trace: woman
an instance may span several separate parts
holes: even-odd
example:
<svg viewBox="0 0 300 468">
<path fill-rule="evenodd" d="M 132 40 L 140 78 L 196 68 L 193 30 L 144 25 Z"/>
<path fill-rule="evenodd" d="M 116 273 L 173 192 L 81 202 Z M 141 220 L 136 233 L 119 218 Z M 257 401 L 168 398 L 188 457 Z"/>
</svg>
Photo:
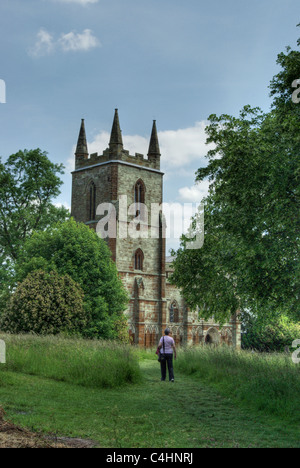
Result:
<svg viewBox="0 0 300 468">
<path fill-rule="evenodd" d="M 161 365 L 161 381 L 166 381 L 166 367 L 168 364 L 169 381 L 174 382 L 173 359 L 173 354 L 176 360 L 176 350 L 175 343 L 173 338 L 169 336 L 171 330 L 167 328 L 165 331 L 165 336 L 161 338 L 158 346 L 161 355 L 165 356 L 165 359 L 163 358 L 160 363 Z"/>
</svg>

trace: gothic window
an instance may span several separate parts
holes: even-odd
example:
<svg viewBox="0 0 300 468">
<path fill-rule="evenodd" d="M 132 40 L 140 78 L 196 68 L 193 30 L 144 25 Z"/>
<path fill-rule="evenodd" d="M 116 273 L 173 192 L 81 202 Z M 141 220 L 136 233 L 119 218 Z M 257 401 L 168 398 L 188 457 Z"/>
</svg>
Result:
<svg viewBox="0 0 300 468">
<path fill-rule="evenodd" d="M 135 187 L 134 200 L 136 204 L 145 203 L 145 188 L 144 183 L 140 180 L 136 183 Z"/>
<path fill-rule="evenodd" d="M 171 305 L 170 308 L 170 323 L 175 323 L 179 321 L 179 311 L 178 306 L 175 300 Z"/>
<path fill-rule="evenodd" d="M 143 269 L 143 265 L 144 257 L 143 253 L 141 249 L 138 249 L 135 253 L 135 260 L 134 258 L 135 266 L 135 270 L 139 270 L 142 271 Z"/>
<path fill-rule="evenodd" d="M 88 196 L 89 198 L 89 221 L 91 221 L 95 220 L 96 216 L 96 187 L 94 183 L 95 182 L 91 182 L 89 186 Z"/>
</svg>

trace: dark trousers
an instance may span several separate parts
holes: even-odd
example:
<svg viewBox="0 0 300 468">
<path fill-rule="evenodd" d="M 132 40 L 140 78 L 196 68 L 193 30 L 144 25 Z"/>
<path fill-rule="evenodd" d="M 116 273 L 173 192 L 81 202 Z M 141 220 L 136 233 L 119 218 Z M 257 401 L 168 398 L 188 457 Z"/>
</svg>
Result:
<svg viewBox="0 0 300 468">
<path fill-rule="evenodd" d="M 168 364 L 169 381 L 173 380 L 174 379 L 173 360 L 173 354 L 165 354 L 166 358 L 166 360 L 162 361 L 161 364 L 161 380 L 164 381 L 166 380 L 166 374 L 167 366 Z"/>
</svg>

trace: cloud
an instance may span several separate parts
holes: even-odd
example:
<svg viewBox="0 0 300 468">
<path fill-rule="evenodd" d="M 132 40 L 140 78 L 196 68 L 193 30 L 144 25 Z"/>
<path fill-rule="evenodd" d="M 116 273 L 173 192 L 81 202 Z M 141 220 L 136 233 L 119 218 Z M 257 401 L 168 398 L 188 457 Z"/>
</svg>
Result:
<svg viewBox="0 0 300 468">
<path fill-rule="evenodd" d="M 78 51 L 83 51 L 85 52 L 90 50 L 93 48 L 101 46 L 100 42 L 97 37 L 93 35 L 92 31 L 90 29 L 86 29 L 81 33 L 77 33 L 73 31 L 66 34 L 62 34 L 58 40 L 55 40 L 52 34 L 45 30 L 46 29 L 41 28 L 37 34 L 37 39 L 35 45 L 29 49 L 28 53 L 33 57 L 39 57 L 47 55 L 57 50 L 62 50 L 63 52 Z"/>
<path fill-rule="evenodd" d="M 191 163 L 197 161 L 197 168 L 200 160 L 204 161 L 206 154 L 214 145 L 206 145 L 206 137 L 205 130 L 207 123 L 206 121 L 195 122 L 195 127 L 182 129 L 161 131 L 158 134 L 162 156 L 162 164 L 169 167 L 178 168 L 185 168 Z M 123 135 L 123 140 L 125 149 L 129 150 L 131 154 L 140 153 L 147 155 L 149 146 L 150 138 L 139 135 Z M 93 141 L 89 143 L 89 153 L 101 153 L 108 146 L 110 135 L 108 132 L 102 132 L 95 136 Z"/>
<path fill-rule="evenodd" d="M 55 202 L 57 203 L 54 203 L 54 206 L 57 208 L 61 208 L 63 207 L 69 210 L 70 211 L 71 211 L 71 207 L 69 203 L 67 202 L 62 202 L 64 203 L 59 202 Z"/>
<path fill-rule="evenodd" d="M 41 28 L 37 34 L 37 40 L 35 44 L 32 48 L 29 49 L 29 55 L 34 56 L 32 57 L 37 57 L 46 55 L 50 53 L 54 50 L 55 44 L 53 38 L 53 36 L 48 32 L 45 29 Z"/>
<path fill-rule="evenodd" d="M 180 200 L 186 203 L 200 203 L 204 197 L 208 195 L 210 181 L 206 180 L 189 187 L 184 187 L 179 189 L 179 196 Z"/>
<path fill-rule="evenodd" d="M 205 128 L 208 122 L 204 121 L 196 122 L 194 126 L 184 129 L 162 131 L 158 133 L 162 157 L 161 161 L 163 169 L 168 173 L 175 171 L 178 176 L 179 169 L 181 176 L 194 177 L 196 169 L 207 164 L 205 157 L 207 153 L 214 145 L 206 145 L 206 139 Z M 124 148 L 130 151 L 130 154 L 141 153 L 146 156 L 148 152 L 150 137 L 146 137 L 139 135 L 123 135 Z M 103 131 L 95 136 L 92 141 L 88 143 L 89 151 L 90 154 L 95 153 L 102 154 L 103 150 L 108 147 L 110 136 L 108 132 Z M 199 188 L 193 188 L 183 187 L 183 192 L 179 195 L 183 198 L 184 194 L 188 199 L 197 198 L 199 194 Z M 74 159 L 73 157 L 68 160 L 68 166 L 74 168 Z M 207 191 L 203 188 L 204 197 Z"/>
<path fill-rule="evenodd" d="M 207 153 L 212 147 L 212 145 L 206 145 L 207 136 L 205 130 L 207 123 L 206 121 L 195 122 L 194 127 L 182 129 L 159 132 L 159 138 L 161 150 L 163 157 L 163 163 L 168 166 L 177 167 L 184 167 L 193 162 L 203 160 Z"/>
<path fill-rule="evenodd" d="M 71 51 L 87 51 L 93 48 L 100 46 L 100 42 L 92 33 L 91 29 L 85 29 L 82 34 L 72 32 L 62 35 L 58 42 L 62 49 L 62 50 L 66 52 Z"/>
</svg>

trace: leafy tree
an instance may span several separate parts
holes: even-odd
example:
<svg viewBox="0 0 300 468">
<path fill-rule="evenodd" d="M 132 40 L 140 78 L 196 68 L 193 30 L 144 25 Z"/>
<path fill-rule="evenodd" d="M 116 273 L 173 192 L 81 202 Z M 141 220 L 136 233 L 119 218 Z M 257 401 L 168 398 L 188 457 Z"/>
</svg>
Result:
<svg viewBox="0 0 300 468">
<path fill-rule="evenodd" d="M 271 111 L 265 115 L 260 109 L 247 106 L 242 110 L 239 117 L 210 115 L 210 124 L 207 128 L 208 143 L 214 143 L 214 149 L 208 152 L 209 165 L 197 171 L 197 182 L 209 178 L 211 183 L 209 195 L 205 201 L 205 242 L 202 250 L 187 250 L 184 236 L 174 264 L 175 268 L 173 280 L 182 290 L 190 306 L 199 306 L 201 315 L 205 318 L 213 315 L 222 322 L 227 319 L 239 308 L 250 309 L 259 315 L 270 314 L 276 315 L 278 310 L 299 320 L 299 215 L 300 137 L 299 130 L 300 106 L 292 103 L 292 81 L 300 77 L 300 52 L 288 50 L 277 57 L 282 70 L 271 82 L 271 93 L 274 99 Z M 192 229 L 197 230 L 195 217 Z"/>
<path fill-rule="evenodd" d="M 60 275 L 68 275 L 81 286 L 84 292 L 84 306 L 89 322 L 85 330 L 85 336 L 96 336 L 108 338 L 117 338 L 120 330 L 126 326 L 126 322 L 123 312 L 126 308 L 128 301 L 128 297 L 117 272 L 115 264 L 111 258 L 111 253 L 106 243 L 93 230 L 81 223 L 77 223 L 72 219 L 49 228 L 45 231 L 34 233 L 25 243 L 18 260 L 16 267 L 18 281 L 22 281 L 30 273 L 37 270 L 49 271 L 55 271 Z"/>
<path fill-rule="evenodd" d="M 300 335 L 300 324 L 291 321 L 285 315 L 274 318 L 275 317 L 270 317 L 268 321 L 263 317 L 255 317 L 248 313 L 243 313 L 242 316 L 243 326 L 242 343 L 242 347 L 246 349 L 254 349 L 261 352 L 275 352 L 273 351 L 281 352 L 287 349 L 292 350 L 291 346 L 294 340 L 298 339 Z"/>
<path fill-rule="evenodd" d="M 79 285 L 74 282 L 68 275 L 61 277 L 54 271 L 47 273 L 40 270 L 28 275 L 26 279 L 19 285 L 12 296 L 7 310 L 1 318 L 0 326 L 3 331 L 14 333 L 26 333 L 33 332 L 39 334 L 57 334 L 61 332 L 73 333 L 82 331 L 87 323 L 87 318 L 83 306 L 83 292 Z"/>
<path fill-rule="evenodd" d="M 69 212 L 64 208 L 57 208 L 52 204 L 52 200 L 59 195 L 62 182 L 58 176 L 63 173 L 63 166 L 52 163 L 48 158 L 46 153 L 39 149 L 31 150 L 24 150 L 10 156 L 4 164 L 0 161 L 0 258 L 10 259 L 14 261 L 18 258 L 20 248 L 26 239 L 33 231 L 42 230 L 54 223 L 67 218 Z"/>
</svg>

